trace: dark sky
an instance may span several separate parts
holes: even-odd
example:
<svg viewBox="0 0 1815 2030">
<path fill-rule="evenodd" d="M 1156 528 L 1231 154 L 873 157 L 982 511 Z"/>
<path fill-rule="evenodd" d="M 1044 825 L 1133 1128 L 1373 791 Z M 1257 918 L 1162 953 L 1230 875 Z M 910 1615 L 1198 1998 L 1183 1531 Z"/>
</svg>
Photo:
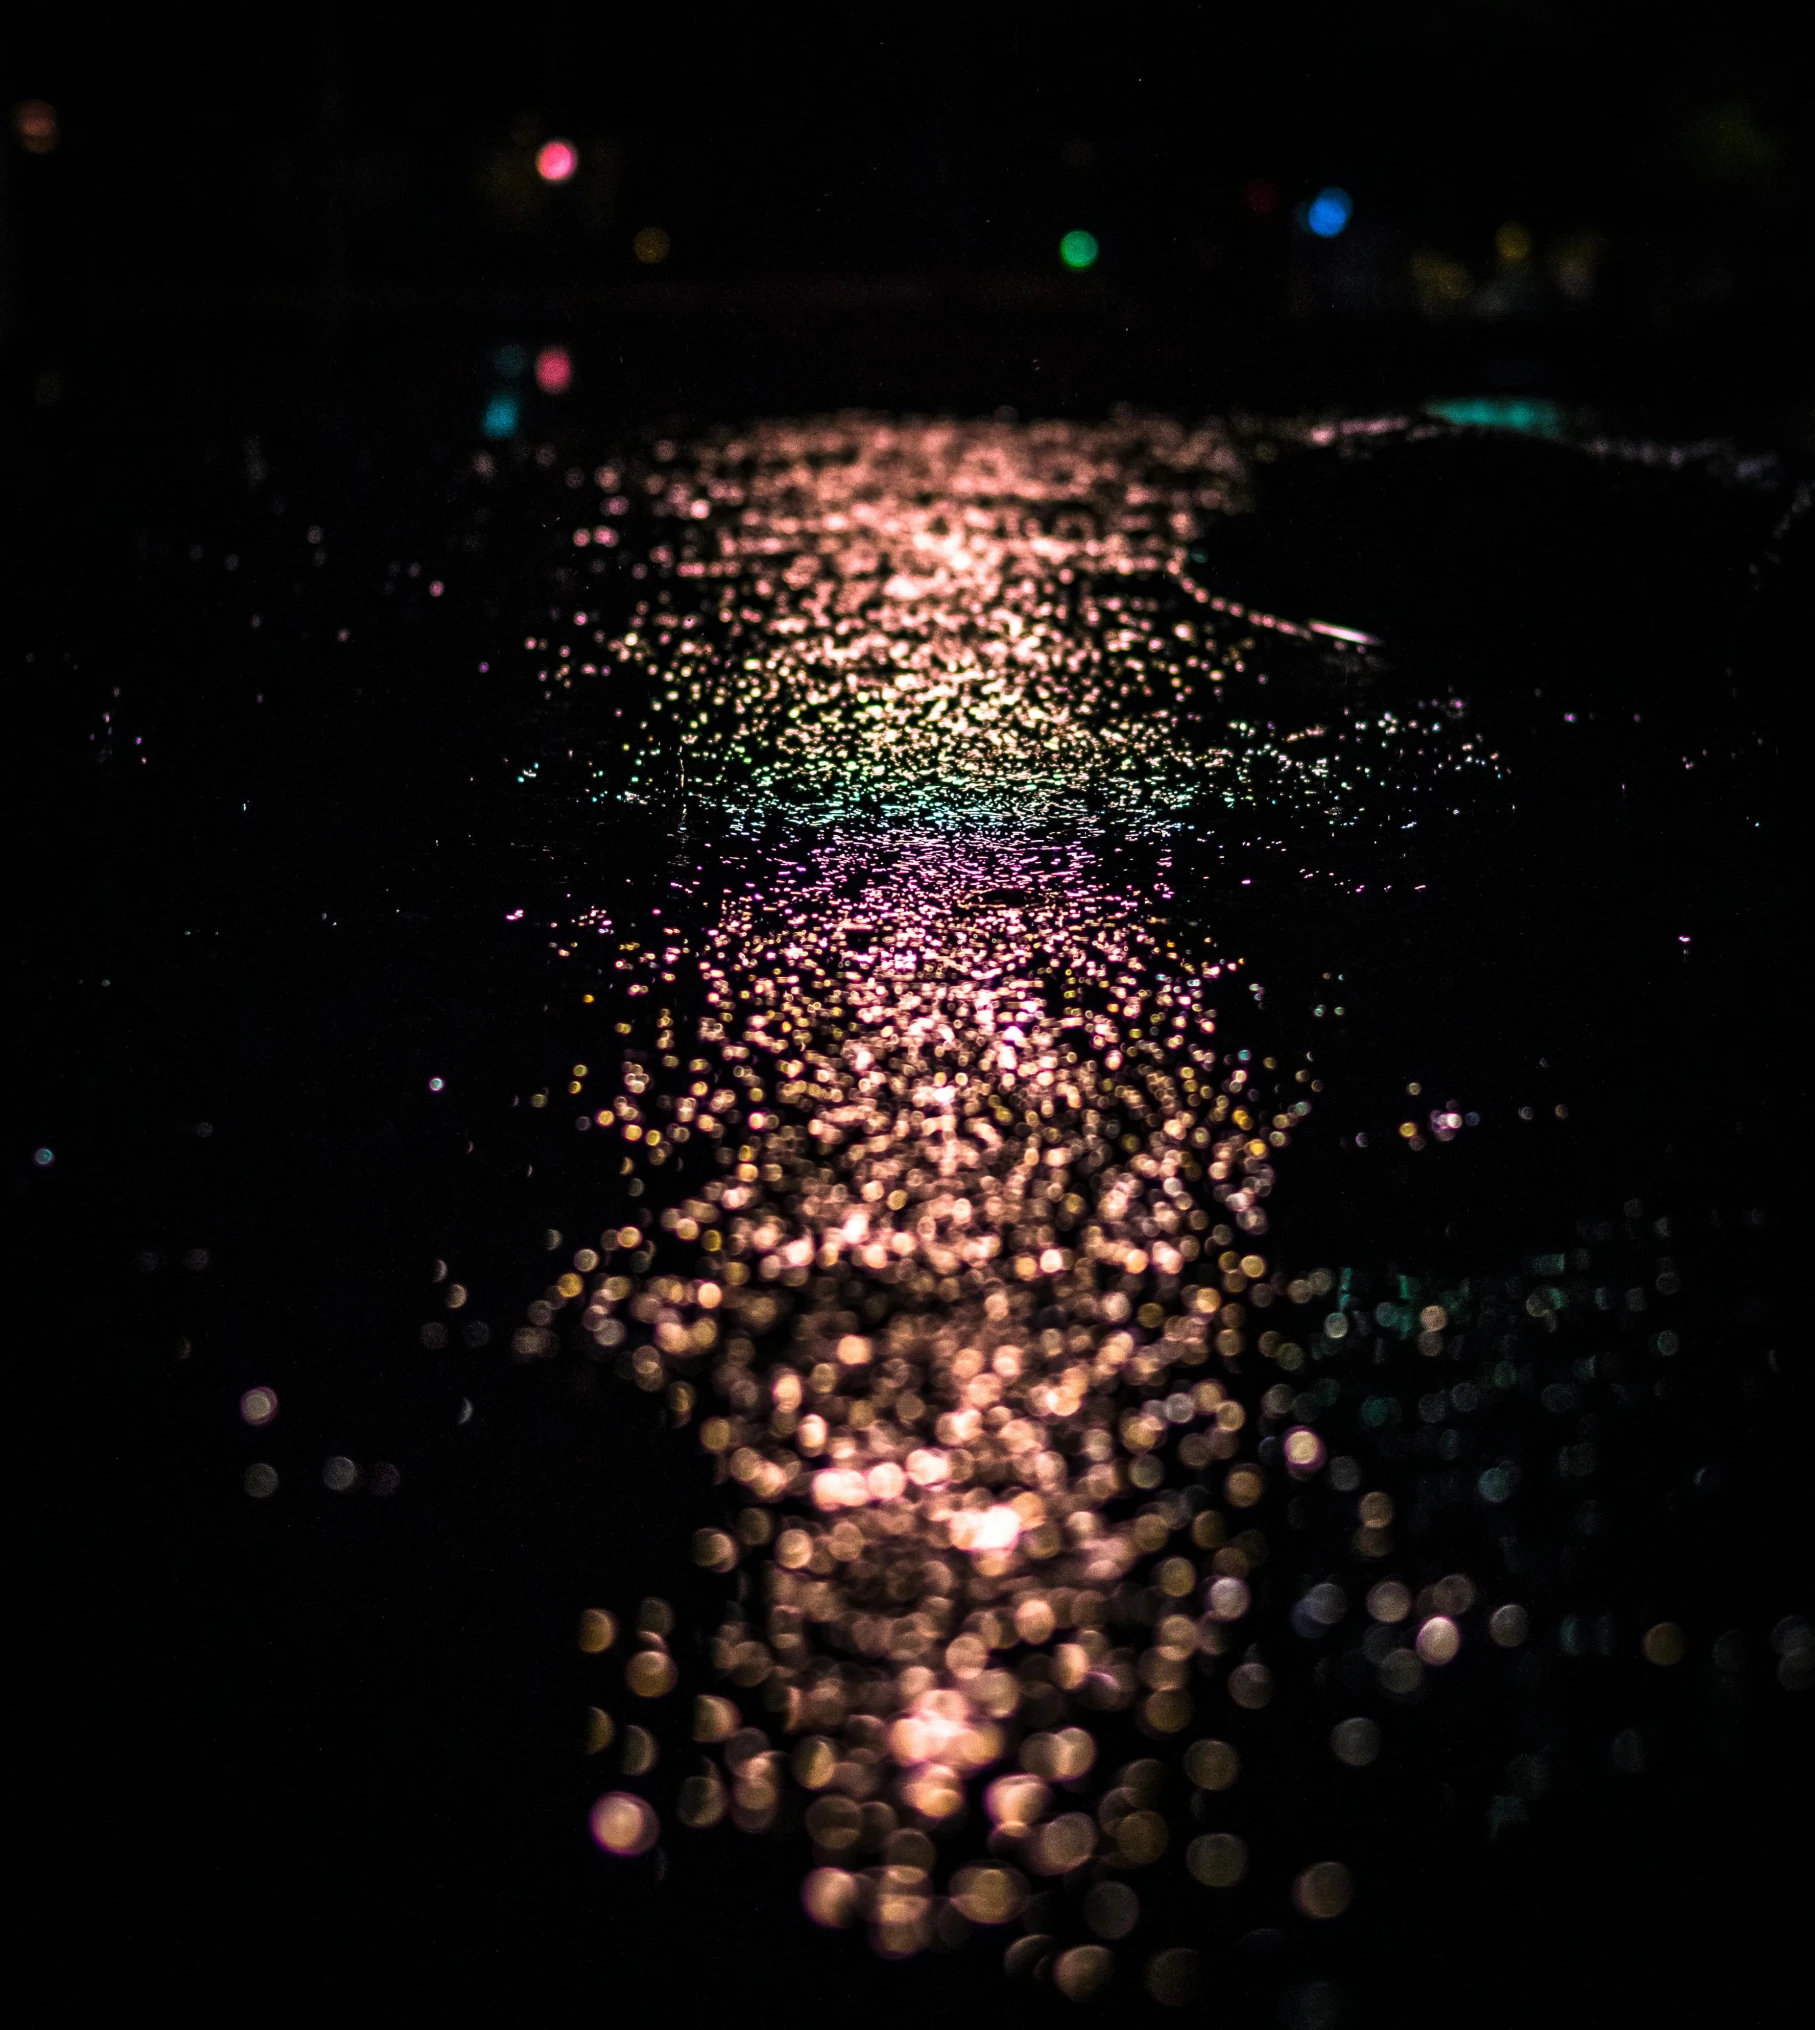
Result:
<svg viewBox="0 0 1815 2030">
<path fill-rule="evenodd" d="M 13 205 L 29 235 L 40 209 L 79 216 L 80 268 L 118 281 L 241 288 L 306 280 L 336 260 L 361 284 L 587 280 L 630 270 L 629 235 L 651 221 L 671 232 L 673 272 L 702 276 L 1052 269 L 1057 234 L 1083 224 L 1102 241 L 1104 275 L 1144 288 L 1217 265 L 1257 222 L 1242 193 L 1257 178 L 1277 184 L 1285 234 L 1292 204 L 1332 181 L 1354 192 L 1357 225 L 1482 266 L 1508 218 L 1545 235 L 1597 231 L 1627 250 L 1655 292 L 1775 293 L 1807 233 L 1806 141 L 1789 53 L 1753 12 L 1728 9 L 1684 39 L 1641 10 L 1584 9 L 1524 3 L 1292 11 L 1284 19 L 1223 7 L 901 23 L 885 16 L 724 18 L 562 4 L 371 26 L 361 10 L 325 8 L 283 23 L 110 22 L 106 38 L 40 27 L 45 46 L 15 50 L 13 93 L 58 105 L 64 141 L 51 156 L 13 160 Z M 510 190 L 512 157 L 551 133 L 583 143 L 581 175 L 562 192 Z"/>
</svg>

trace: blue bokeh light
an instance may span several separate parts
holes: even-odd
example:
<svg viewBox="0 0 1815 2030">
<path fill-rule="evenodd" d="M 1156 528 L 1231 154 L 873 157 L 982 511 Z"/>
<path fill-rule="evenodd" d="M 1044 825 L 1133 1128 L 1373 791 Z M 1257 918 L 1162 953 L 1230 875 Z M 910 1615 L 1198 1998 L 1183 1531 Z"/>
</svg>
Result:
<svg viewBox="0 0 1815 2030">
<path fill-rule="evenodd" d="M 1332 185 L 1321 191 L 1311 200 L 1304 213 L 1304 224 L 1312 234 L 1321 238 L 1332 238 L 1340 234 L 1350 222 L 1354 203 L 1347 192 Z"/>
<path fill-rule="evenodd" d="M 517 395 L 507 392 L 498 392 L 491 397 L 484 412 L 481 428 L 485 437 L 495 439 L 507 438 L 515 434 L 518 424 L 520 405 Z"/>
</svg>

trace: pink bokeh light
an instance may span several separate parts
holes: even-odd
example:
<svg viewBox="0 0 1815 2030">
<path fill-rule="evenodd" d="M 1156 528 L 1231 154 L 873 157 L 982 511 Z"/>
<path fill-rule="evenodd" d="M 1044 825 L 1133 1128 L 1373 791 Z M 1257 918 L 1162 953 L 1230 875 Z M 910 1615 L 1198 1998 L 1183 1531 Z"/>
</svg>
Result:
<svg viewBox="0 0 1815 2030">
<path fill-rule="evenodd" d="M 574 146 L 565 140 L 554 139 L 545 143 L 539 150 L 536 157 L 537 173 L 548 183 L 561 183 L 570 179 L 577 169 L 579 157 Z"/>
</svg>

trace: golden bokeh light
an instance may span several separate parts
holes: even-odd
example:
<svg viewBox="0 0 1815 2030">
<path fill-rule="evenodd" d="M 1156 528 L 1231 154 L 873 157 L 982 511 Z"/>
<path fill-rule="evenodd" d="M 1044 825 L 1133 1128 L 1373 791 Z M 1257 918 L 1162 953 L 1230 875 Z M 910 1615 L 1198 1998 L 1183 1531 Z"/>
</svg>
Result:
<svg viewBox="0 0 1815 2030">
<path fill-rule="evenodd" d="M 617 1628 L 614 1618 L 604 1610 L 594 1608 L 585 1610 L 580 1616 L 577 1640 L 581 1652 L 592 1655 L 601 1654 L 612 1647 L 616 1639 Z"/>
<path fill-rule="evenodd" d="M 1245 1842 L 1238 1836 L 1228 1833 L 1214 1833 L 1201 1836 L 1191 1842 L 1186 1855 L 1187 1865 L 1193 1877 L 1206 1887 L 1221 1889 L 1230 1888 L 1242 1880 L 1248 1869 L 1248 1851 Z"/>
<path fill-rule="evenodd" d="M 1113 1957 L 1105 1947 L 1081 1944 L 1060 1953 L 1053 1964 L 1053 1983 L 1066 1999 L 1076 2002 L 1092 2000 L 1108 1987 L 1113 1976 Z"/>
<path fill-rule="evenodd" d="M 1353 1894 L 1353 1884 L 1349 1869 L 1338 1861 L 1323 1861 L 1306 1868 L 1296 1879 L 1293 1886 L 1293 1900 L 1299 1910 L 1309 1918 L 1328 1920 L 1340 1916 L 1349 1908 Z"/>
<path fill-rule="evenodd" d="M 613 1792 L 602 1796 L 592 1808 L 591 1823 L 594 1839 L 604 1851 L 617 1857 L 633 1857 L 648 1851 L 659 1835 L 659 1824 L 654 1813 L 642 1799 L 629 1793 Z"/>
</svg>

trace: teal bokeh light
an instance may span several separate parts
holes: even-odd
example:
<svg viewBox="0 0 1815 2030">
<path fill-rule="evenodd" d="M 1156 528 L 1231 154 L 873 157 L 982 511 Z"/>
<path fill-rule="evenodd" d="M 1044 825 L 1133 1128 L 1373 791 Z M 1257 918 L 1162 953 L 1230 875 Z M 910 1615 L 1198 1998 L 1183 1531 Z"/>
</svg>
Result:
<svg viewBox="0 0 1815 2030">
<path fill-rule="evenodd" d="M 1457 426 L 1503 430 L 1536 436 L 1555 437 L 1563 435 L 1564 419 L 1562 409 L 1553 401 L 1531 397 L 1480 396 L 1446 398 L 1425 403 L 1427 413 Z"/>
<path fill-rule="evenodd" d="M 498 392 L 493 395 L 487 405 L 482 420 L 482 431 L 487 438 L 500 439 L 514 435 L 518 426 L 520 404 L 517 395 L 507 392 Z"/>
</svg>

